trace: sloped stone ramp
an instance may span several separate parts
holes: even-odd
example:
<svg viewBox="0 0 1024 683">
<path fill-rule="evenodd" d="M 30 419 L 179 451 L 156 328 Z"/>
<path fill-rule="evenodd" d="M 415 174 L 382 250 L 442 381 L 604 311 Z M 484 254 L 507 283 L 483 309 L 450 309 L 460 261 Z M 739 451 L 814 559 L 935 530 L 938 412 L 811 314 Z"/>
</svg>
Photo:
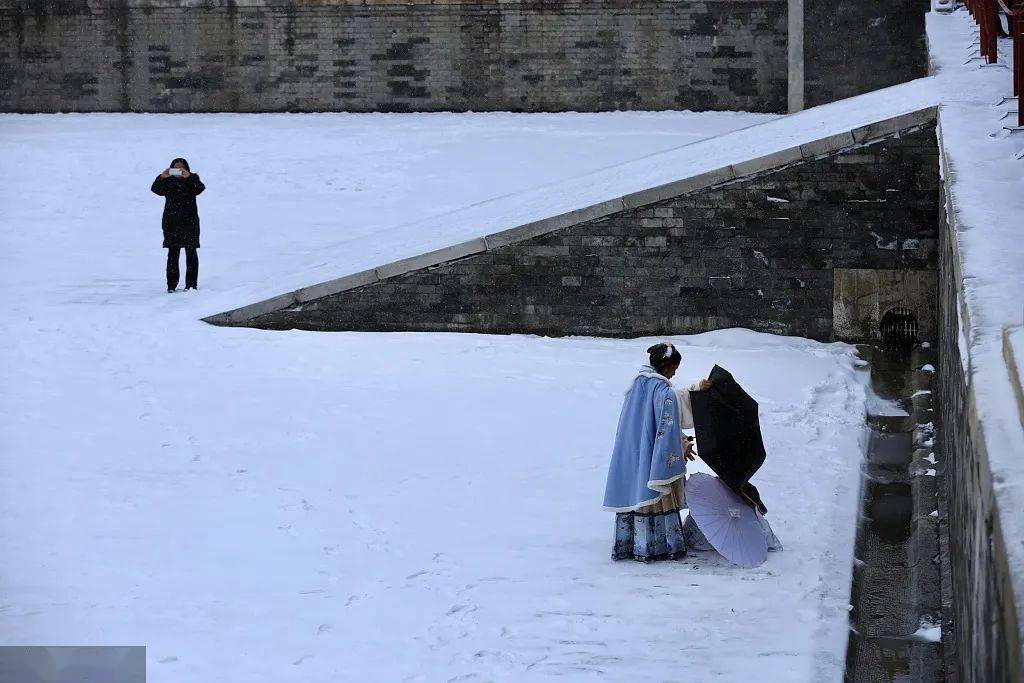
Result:
<svg viewBox="0 0 1024 683">
<path fill-rule="evenodd" d="M 496 206 L 481 205 L 431 221 L 447 224 L 477 220 L 484 236 L 306 287 L 204 319 L 212 324 L 280 329 L 341 330 L 428 330 L 620 336 L 692 332 L 734 326 L 820 338 L 863 338 L 884 311 L 877 294 L 860 292 L 837 305 L 835 281 L 857 282 L 856 270 L 874 273 L 870 281 L 888 283 L 882 295 L 898 301 L 933 290 L 939 204 L 938 158 L 935 137 L 936 108 L 928 103 L 927 85 L 916 82 L 887 90 L 907 93 L 881 91 L 779 119 L 586 176 L 557 187 L 505 198 Z M 574 201 L 570 210 L 502 229 L 520 213 Z M 624 187 L 633 191 L 591 203 L 581 202 Z M 934 320 L 934 303 L 920 302 L 922 318 Z M 635 187 L 671 176 L 673 166 L 679 168 L 677 179 Z M 882 119 L 875 116 L 895 109 L 900 112 Z M 725 158 L 731 163 L 707 167 Z M 847 328 L 835 330 L 836 319 Z"/>
</svg>

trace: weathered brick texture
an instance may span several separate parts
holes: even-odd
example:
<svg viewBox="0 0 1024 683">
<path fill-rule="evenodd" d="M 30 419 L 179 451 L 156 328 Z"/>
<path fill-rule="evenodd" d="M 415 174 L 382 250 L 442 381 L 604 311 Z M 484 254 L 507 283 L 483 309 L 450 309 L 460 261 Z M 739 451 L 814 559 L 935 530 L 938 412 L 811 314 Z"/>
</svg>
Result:
<svg viewBox="0 0 1024 683">
<path fill-rule="evenodd" d="M 1023 596 L 1014 596 L 1007 544 L 1022 541 L 1004 536 L 1000 522 L 1001 517 L 1021 514 L 1021 510 L 1000 510 L 996 503 L 993 478 L 982 430 L 984 422 L 974 408 L 959 339 L 969 333 L 961 329 L 962 317 L 958 309 L 961 303 L 959 269 L 948 226 L 941 234 L 939 293 L 939 342 L 938 395 L 941 461 L 946 464 L 943 512 L 947 515 L 949 562 L 951 569 L 951 604 L 945 607 L 954 628 L 944 628 L 943 642 L 951 681 L 1024 681 L 1016 608 Z"/>
<path fill-rule="evenodd" d="M 209 111 L 568 111 L 697 109 L 784 110 L 786 93 L 786 0 L 385 0 L 322 0 L 313 4 L 280 0 L 172 0 L 46 1 L 0 0 L 0 110 L 23 112 L 100 111 L 204 112 Z"/>
<path fill-rule="evenodd" d="M 805 0 L 805 47 L 804 51 L 805 105 L 810 107 L 927 76 L 928 56 L 925 34 L 925 14 L 930 8 L 930 0 L 858 0 L 854 2 L 836 2 L 832 0 Z"/>
<path fill-rule="evenodd" d="M 934 126 L 930 128 L 838 154 L 594 220 L 429 269 L 416 271 L 257 318 L 247 324 L 264 327 L 334 330 L 435 330 L 626 336 L 698 332 L 732 326 L 824 339 L 832 336 L 833 272 L 835 268 L 934 269 L 939 205 L 938 161 Z"/>
</svg>

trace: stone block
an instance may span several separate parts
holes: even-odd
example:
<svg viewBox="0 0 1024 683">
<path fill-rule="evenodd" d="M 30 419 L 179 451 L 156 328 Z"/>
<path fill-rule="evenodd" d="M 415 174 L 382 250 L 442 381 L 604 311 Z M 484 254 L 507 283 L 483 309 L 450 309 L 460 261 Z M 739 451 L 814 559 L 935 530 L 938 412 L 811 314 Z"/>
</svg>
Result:
<svg viewBox="0 0 1024 683">
<path fill-rule="evenodd" d="M 294 292 L 285 294 L 219 314 L 202 319 L 212 324 L 229 325 L 243 323 L 257 317 L 271 313 L 289 307 L 296 303 Z"/>
<path fill-rule="evenodd" d="M 379 281 L 376 270 L 372 269 L 303 288 L 295 292 L 295 300 L 300 303 L 307 302 L 344 291 L 373 284 Z"/>
<path fill-rule="evenodd" d="M 611 200 L 555 216 L 526 224 L 507 230 L 485 236 L 487 250 L 493 250 L 519 242 L 550 233 L 560 229 L 608 216 L 622 210 L 623 206 L 621 198 Z"/>
<path fill-rule="evenodd" d="M 909 308 L 916 316 L 920 338 L 924 340 L 935 340 L 937 336 L 937 316 L 935 304 L 936 274 L 935 270 L 900 270 L 837 268 L 834 272 L 833 297 L 833 326 L 835 338 L 842 340 L 879 339 L 879 329 L 882 317 L 888 310 L 898 307 Z"/>
<path fill-rule="evenodd" d="M 382 280 L 425 268 L 456 260 L 475 254 L 482 253 L 487 249 L 483 237 L 473 240 L 405 259 L 381 266 L 375 269 L 378 278 Z"/>
<path fill-rule="evenodd" d="M 830 136 L 811 142 L 800 145 L 801 154 L 805 158 L 815 158 L 822 155 L 831 154 L 844 149 L 853 147 L 856 143 L 851 131 L 847 131 L 834 135 Z"/>
<path fill-rule="evenodd" d="M 736 164 L 731 165 L 733 175 L 737 178 L 741 178 L 765 171 L 774 170 L 802 160 L 803 156 L 801 148 L 797 146 L 752 159 Z"/>
<path fill-rule="evenodd" d="M 631 209 L 659 202 L 701 190 L 736 178 L 731 167 L 725 167 L 696 175 L 677 181 L 627 195 L 622 198 L 624 208 Z"/>
<path fill-rule="evenodd" d="M 902 131 L 907 131 L 916 127 L 927 125 L 936 121 L 936 106 L 926 108 L 860 127 L 851 131 L 856 142 L 860 143 L 890 136 Z"/>
</svg>

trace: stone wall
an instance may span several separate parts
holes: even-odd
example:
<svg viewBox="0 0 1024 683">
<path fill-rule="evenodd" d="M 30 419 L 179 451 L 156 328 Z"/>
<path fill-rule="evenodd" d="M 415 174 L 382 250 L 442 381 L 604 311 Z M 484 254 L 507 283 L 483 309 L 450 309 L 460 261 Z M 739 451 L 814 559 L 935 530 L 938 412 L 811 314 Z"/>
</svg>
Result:
<svg viewBox="0 0 1024 683">
<path fill-rule="evenodd" d="M 925 14 L 929 9 L 931 0 L 859 0 L 855 2 L 839 2 L 820 0 L 805 0 L 804 57 L 804 81 L 805 106 L 810 107 L 927 76 L 928 56 L 925 34 Z"/>
<path fill-rule="evenodd" d="M 690 333 L 735 326 L 822 339 L 833 338 L 833 285 L 836 268 L 934 269 L 940 192 L 934 123 L 918 131 L 730 183 L 616 213 L 434 267 L 414 271 L 247 320 L 245 324 L 258 327 L 333 330 L 431 330 L 619 336 Z M 933 306 L 934 292 L 926 300 L 907 305 Z"/>
<path fill-rule="evenodd" d="M 1020 510 L 998 510 L 993 490 L 993 480 L 980 421 L 975 409 L 967 371 L 969 359 L 962 356 L 968 346 L 960 340 L 966 323 L 961 295 L 962 279 L 949 225 L 941 230 L 939 269 L 939 357 L 938 404 L 940 408 L 939 448 L 946 467 L 943 512 L 947 529 L 950 576 L 949 600 L 953 629 L 944 629 L 944 643 L 950 680 L 1005 682 L 1024 680 L 1017 617 L 1005 540 L 1000 524 L 1000 514 L 1020 515 Z"/>
<path fill-rule="evenodd" d="M 314 3 L 277 0 L 0 0 L 0 110 L 11 112 L 103 111 L 192 112 L 229 111 L 561 111 L 719 109 L 779 112 L 785 110 L 787 82 L 786 0 L 321 0 Z"/>
</svg>

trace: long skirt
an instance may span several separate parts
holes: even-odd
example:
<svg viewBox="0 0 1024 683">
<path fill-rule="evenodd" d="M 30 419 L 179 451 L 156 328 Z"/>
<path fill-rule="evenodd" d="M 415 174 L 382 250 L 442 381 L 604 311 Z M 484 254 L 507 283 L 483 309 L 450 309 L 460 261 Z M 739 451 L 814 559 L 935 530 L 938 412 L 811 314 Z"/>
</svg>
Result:
<svg viewBox="0 0 1024 683">
<path fill-rule="evenodd" d="M 630 559 L 643 562 L 683 558 L 686 554 L 686 549 L 679 510 L 685 505 L 683 479 L 679 479 L 673 484 L 671 493 L 663 496 L 655 503 L 641 508 L 634 512 L 616 513 L 615 541 L 612 556 L 613 560 Z"/>
</svg>

